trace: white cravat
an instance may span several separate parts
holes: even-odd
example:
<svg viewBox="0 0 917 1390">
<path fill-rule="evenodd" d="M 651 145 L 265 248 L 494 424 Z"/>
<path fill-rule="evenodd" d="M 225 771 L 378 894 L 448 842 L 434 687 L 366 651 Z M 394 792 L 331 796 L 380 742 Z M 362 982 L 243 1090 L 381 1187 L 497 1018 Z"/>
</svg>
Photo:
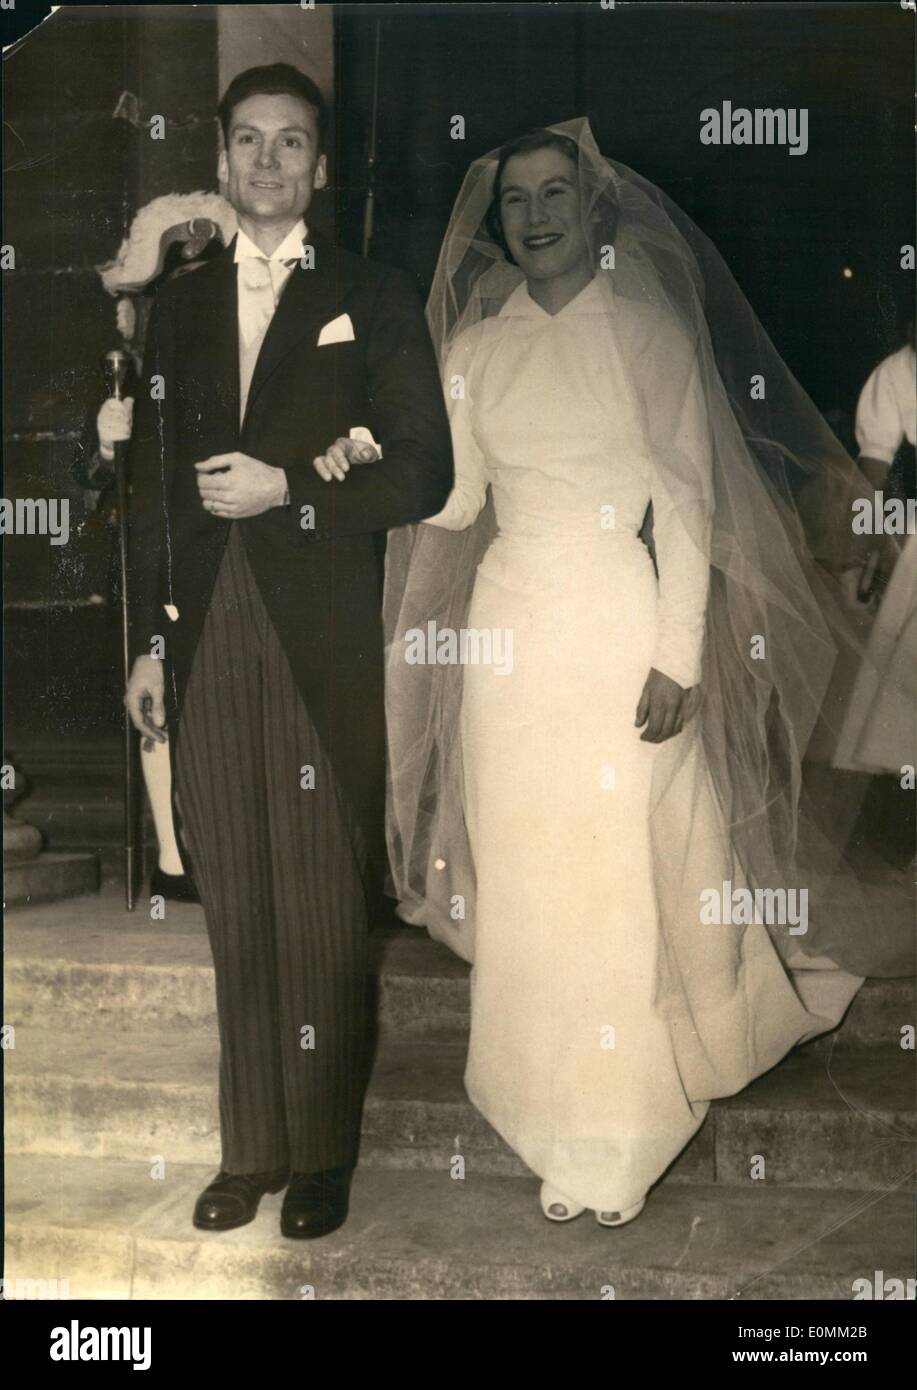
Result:
<svg viewBox="0 0 917 1390">
<path fill-rule="evenodd" d="M 244 416 L 253 372 L 266 333 L 292 270 L 303 254 L 303 243 L 308 231 L 301 218 L 269 257 L 239 228 L 237 235 L 234 259 L 237 265 L 239 351 L 240 365 L 240 421 Z"/>
</svg>

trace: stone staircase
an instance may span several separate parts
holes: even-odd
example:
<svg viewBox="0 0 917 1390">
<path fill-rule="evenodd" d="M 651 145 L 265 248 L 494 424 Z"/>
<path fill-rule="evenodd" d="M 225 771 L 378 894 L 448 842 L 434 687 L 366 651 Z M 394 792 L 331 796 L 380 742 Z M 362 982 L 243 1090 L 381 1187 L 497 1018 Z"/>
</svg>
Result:
<svg viewBox="0 0 917 1390">
<path fill-rule="evenodd" d="M 462 1083 L 468 1019 L 468 969 L 415 928 L 387 927 L 375 934 L 376 1057 L 364 1113 L 362 1150 L 348 1225 L 323 1241 L 300 1244 L 282 1239 L 277 1227 L 281 1196 L 264 1198 L 256 1222 L 237 1231 L 207 1237 L 189 1224 L 194 1198 L 218 1165 L 217 1048 L 212 968 L 200 908 L 170 905 L 165 923 L 125 914 L 117 888 L 100 895 L 18 910 L 7 916 L 6 1023 L 15 1026 L 15 1046 L 6 1050 L 6 1278 L 69 1280 L 70 1298 L 597 1299 L 850 1299 L 855 1278 L 914 1276 L 914 1053 L 900 1047 L 901 1031 L 914 1017 L 913 981 L 867 981 L 835 1035 L 798 1050 L 739 1096 L 715 1103 L 702 1130 L 653 1191 L 645 1213 L 626 1229 L 603 1231 L 588 1215 L 563 1228 L 546 1223 L 537 1204 L 538 1181 L 468 1103 Z M 754 1154 L 765 1155 L 766 1179 L 750 1177 Z M 464 1159 L 464 1178 L 454 1177 L 456 1155 Z"/>
</svg>

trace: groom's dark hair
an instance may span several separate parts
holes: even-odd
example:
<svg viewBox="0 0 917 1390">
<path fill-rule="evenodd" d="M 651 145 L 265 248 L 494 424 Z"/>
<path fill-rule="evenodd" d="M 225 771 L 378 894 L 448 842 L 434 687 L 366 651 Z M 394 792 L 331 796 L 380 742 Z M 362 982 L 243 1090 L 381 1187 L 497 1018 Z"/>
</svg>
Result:
<svg viewBox="0 0 917 1390">
<path fill-rule="evenodd" d="M 324 150 L 329 120 L 328 106 L 323 94 L 315 82 L 299 69 L 287 63 L 278 62 L 270 65 L 254 67 L 245 70 L 231 80 L 217 108 L 225 145 L 228 145 L 232 114 L 236 106 L 250 97 L 257 95 L 289 95 L 297 98 L 313 108 L 317 118 L 320 153 Z"/>
<path fill-rule="evenodd" d="M 505 258 L 513 265 L 517 264 L 511 254 L 505 238 L 500 213 L 500 200 L 502 179 L 506 164 L 513 156 L 535 152 L 542 149 L 556 148 L 570 160 L 575 170 L 579 169 L 579 150 L 575 141 L 564 135 L 543 128 L 531 131 L 509 142 L 500 149 L 494 179 L 492 198 L 485 217 L 485 230 L 501 249 Z"/>
</svg>

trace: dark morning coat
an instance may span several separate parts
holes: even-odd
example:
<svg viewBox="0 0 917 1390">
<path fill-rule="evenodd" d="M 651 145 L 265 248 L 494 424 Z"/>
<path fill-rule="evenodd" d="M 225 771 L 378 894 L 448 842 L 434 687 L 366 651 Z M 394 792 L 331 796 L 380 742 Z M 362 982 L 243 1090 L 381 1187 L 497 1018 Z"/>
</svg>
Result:
<svg viewBox="0 0 917 1390">
<path fill-rule="evenodd" d="M 240 525 L 253 572 L 306 705 L 365 838 L 373 869 L 381 867 L 384 796 L 383 645 L 380 582 L 380 533 L 433 515 L 444 506 L 453 482 L 451 446 L 442 388 L 419 297 L 403 273 L 355 257 L 314 233 L 315 268 L 294 268 L 266 335 L 253 375 L 244 419 L 240 429 L 237 300 L 234 242 L 204 267 L 169 282 L 159 291 L 150 321 L 130 455 L 131 489 L 130 557 L 132 655 L 149 654 L 155 634 L 165 638 L 167 716 L 173 753 L 179 733 L 182 698 L 230 526 Z M 194 463 L 234 449 L 286 470 L 291 505 L 234 523 L 213 517 L 200 503 Z M 325 483 L 315 473 L 311 460 L 355 426 L 368 427 L 384 452 L 380 462 L 354 467 L 343 482 Z M 355 339 L 318 347 L 321 327 L 347 313 Z M 314 508 L 314 525 L 302 527 L 303 508 Z M 166 615 L 166 604 L 178 611 L 177 621 Z"/>
</svg>

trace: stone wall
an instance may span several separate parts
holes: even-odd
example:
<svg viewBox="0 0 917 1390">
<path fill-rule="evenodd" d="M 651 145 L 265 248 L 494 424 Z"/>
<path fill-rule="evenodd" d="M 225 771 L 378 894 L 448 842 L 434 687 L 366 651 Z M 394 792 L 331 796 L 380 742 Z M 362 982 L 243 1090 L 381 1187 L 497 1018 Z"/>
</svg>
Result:
<svg viewBox="0 0 917 1390">
<path fill-rule="evenodd" d="M 114 733 L 120 717 L 118 613 L 112 597 L 117 538 L 108 515 L 86 513 L 72 470 L 79 432 L 105 396 L 100 359 L 118 343 L 114 301 L 103 290 L 95 266 L 113 257 L 136 209 L 159 192 L 190 191 L 213 182 L 215 131 L 212 114 L 217 92 L 216 15 L 205 7 L 62 9 L 4 57 L 5 173 L 4 243 L 14 248 L 15 266 L 3 275 L 5 498 L 66 498 L 70 504 L 70 543 L 52 547 L 46 535 L 5 538 L 5 695 L 7 748 L 23 740 Z M 148 122 L 157 113 L 165 117 L 165 139 L 153 140 Z"/>
</svg>

